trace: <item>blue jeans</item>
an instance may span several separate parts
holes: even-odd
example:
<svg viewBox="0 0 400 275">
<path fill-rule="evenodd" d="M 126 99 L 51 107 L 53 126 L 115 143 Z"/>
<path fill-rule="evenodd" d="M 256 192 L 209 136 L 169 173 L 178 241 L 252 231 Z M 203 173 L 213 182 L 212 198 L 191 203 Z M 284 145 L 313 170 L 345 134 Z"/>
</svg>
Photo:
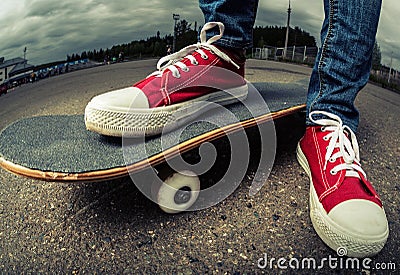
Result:
<svg viewBox="0 0 400 275">
<path fill-rule="evenodd" d="M 369 78 L 372 61 L 372 54 L 381 8 L 382 0 L 324 0 L 325 17 L 321 32 L 321 46 L 311 75 L 307 100 L 307 114 L 306 125 L 313 125 L 307 116 L 310 112 L 316 110 L 329 112 L 337 115 L 342 118 L 343 123 L 351 128 L 355 133 L 359 122 L 359 114 L 353 103 L 358 93 L 366 84 Z M 252 31 L 256 13 L 258 1 L 228 0 L 199 0 L 200 7 L 204 14 L 206 22 L 215 21 L 223 22 L 226 27 L 225 33 L 219 44 L 226 47 L 243 48 L 252 47 Z"/>
<path fill-rule="evenodd" d="M 225 26 L 224 36 L 214 44 L 230 48 L 243 49 L 252 48 L 253 39 L 252 35 L 258 4 L 258 0 L 199 0 L 199 5 L 205 17 L 205 22 L 222 22 Z M 207 38 L 220 34 L 218 30 L 214 29 L 209 31 L 207 34 Z"/>
</svg>

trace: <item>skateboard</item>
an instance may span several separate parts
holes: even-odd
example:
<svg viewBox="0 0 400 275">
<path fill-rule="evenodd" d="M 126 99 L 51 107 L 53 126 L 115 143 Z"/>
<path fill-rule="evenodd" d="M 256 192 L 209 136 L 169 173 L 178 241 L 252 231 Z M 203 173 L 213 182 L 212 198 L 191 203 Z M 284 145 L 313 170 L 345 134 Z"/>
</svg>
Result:
<svg viewBox="0 0 400 275">
<path fill-rule="evenodd" d="M 243 134 L 247 128 L 260 128 L 259 133 L 265 132 L 269 141 L 274 138 L 273 120 L 304 110 L 307 90 L 308 79 L 287 83 L 269 82 L 249 83 L 249 92 L 246 100 L 225 106 L 221 106 L 201 115 L 189 124 L 158 136 L 140 139 L 107 137 L 86 130 L 83 115 L 55 115 L 24 118 L 11 124 L 0 132 L 0 166 L 6 170 L 18 175 L 46 181 L 75 182 L 88 182 L 109 180 L 130 175 L 133 180 L 147 179 L 138 188 L 153 198 L 165 212 L 174 213 L 189 209 L 197 199 L 200 188 L 199 172 L 189 168 L 197 165 L 181 168 L 172 163 L 191 150 L 198 149 L 202 158 L 206 160 L 215 153 L 215 148 L 207 153 L 207 144 L 218 139 Z M 148 183 L 153 174 L 158 175 L 159 180 L 158 184 Z M 232 149 L 241 147 L 245 143 L 240 140 L 231 144 Z M 172 169 L 157 168 L 167 163 Z M 266 142 L 266 148 L 271 147 L 270 143 Z M 246 154 L 239 151 L 237 154 Z"/>
</svg>

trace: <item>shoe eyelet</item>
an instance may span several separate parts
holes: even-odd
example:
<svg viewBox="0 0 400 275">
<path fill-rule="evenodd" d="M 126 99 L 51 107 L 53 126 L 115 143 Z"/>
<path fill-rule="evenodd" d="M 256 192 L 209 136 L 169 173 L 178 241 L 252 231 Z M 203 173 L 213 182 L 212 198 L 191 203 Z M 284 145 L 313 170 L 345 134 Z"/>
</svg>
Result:
<svg viewBox="0 0 400 275">
<path fill-rule="evenodd" d="M 329 140 L 327 136 L 324 136 L 323 139 L 324 141 L 328 141 Z"/>
<path fill-rule="evenodd" d="M 338 173 L 337 172 L 332 170 L 330 170 L 330 174 L 334 176 Z"/>
<path fill-rule="evenodd" d="M 199 65 L 198 61 L 197 60 L 191 63 L 191 64 L 196 66 Z"/>
<path fill-rule="evenodd" d="M 333 163 L 337 161 L 335 160 L 337 159 L 331 158 L 330 157 L 329 162 Z"/>
<path fill-rule="evenodd" d="M 206 55 L 203 56 L 202 54 L 201 58 L 205 60 L 208 60 L 209 57 Z"/>
<path fill-rule="evenodd" d="M 326 127 L 324 126 L 321 127 L 321 132 L 325 132 L 326 131 Z"/>
<path fill-rule="evenodd" d="M 177 75 L 173 75 L 174 77 L 179 79 L 180 77 L 181 79 L 181 75 L 179 74 L 175 74 Z"/>
<path fill-rule="evenodd" d="M 182 71 L 185 72 L 189 72 L 190 70 L 187 66 L 186 68 L 182 68 Z"/>
</svg>

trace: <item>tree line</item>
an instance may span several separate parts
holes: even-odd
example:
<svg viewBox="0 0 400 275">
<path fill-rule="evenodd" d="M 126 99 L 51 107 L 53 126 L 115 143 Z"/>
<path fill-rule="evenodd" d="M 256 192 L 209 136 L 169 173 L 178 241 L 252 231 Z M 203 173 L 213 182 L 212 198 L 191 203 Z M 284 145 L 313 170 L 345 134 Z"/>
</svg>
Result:
<svg viewBox="0 0 400 275">
<path fill-rule="evenodd" d="M 67 55 L 67 61 L 72 61 L 86 58 L 100 62 L 104 61 L 105 57 L 112 58 L 117 58 L 121 52 L 126 58 L 135 59 L 146 57 L 157 57 L 166 56 L 168 48 L 172 48 L 174 36 L 170 34 L 161 37 L 159 30 L 154 36 L 149 37 L 146 39 L 132 41 L 129 43 L 121 44 L 112 46 L 111 48 L 86 51 L 80 53 L 75 53 L 71 55 Z M 197 42 L 197 31 L 195 31 L 191 24 L 185 20 L 182 20 L 177 23 L 176 30 L 177 35 L 176 42 L 176 49 L 178 50 L 186 46 Z"/>
<path fill-rule="evenodd" d="M 136 59 L 146 57 L 160 57 L 166 55 L 168 48 L 172 48 L 173 42 L 173 35 L 169 34 L 161 37 L 159 30 L 155 35 L 145 39 L 132 41 L 129 43 L 115 45 L 110 48 L 102 49 L 96 49 L 67 55 L 67 61 L 72 61 L 87 58 L 94 61 L 103 62 L 106 57 L 113 58 L 117 58 L 122 52 L 125 58 L 132 59 Z M 276 26 L 268 26 L 264 27 L 258 26 L 254 28 L 253 39 L 253 45 L 256 47 L 270 46 L 283 47 L 285 42 L 286 32 L 286 27 Z M 200 28 L 197 29 L 197 24 L 193 25 L 186 20 L 182 20 L 177 23 L 176 28 L 177 37 L 176 38 L 176 50 L 179 50 L 188 45 L 198 42 L 198 35 Z M 289 42 L 289 46 L 307 46 L 316 47 L 316 41 L 314 37 L 299 27 L 290 28 Z"/>
<path fill-rule="evenodd" d="M 284 47 L 286 38 L 286 27 L 278 26 L 258 26 L 254 28 L 253 37 L 253 46 L 261 48 L 265 46 L 280 47 Z M 288 42 L 288 46 L 300 46 L 315 47 L 317 46 L 316 42 L 315 37 L 301 28 L 296 26 L 295 28 L 290 27 L 289 32 Z"/>
</svg>

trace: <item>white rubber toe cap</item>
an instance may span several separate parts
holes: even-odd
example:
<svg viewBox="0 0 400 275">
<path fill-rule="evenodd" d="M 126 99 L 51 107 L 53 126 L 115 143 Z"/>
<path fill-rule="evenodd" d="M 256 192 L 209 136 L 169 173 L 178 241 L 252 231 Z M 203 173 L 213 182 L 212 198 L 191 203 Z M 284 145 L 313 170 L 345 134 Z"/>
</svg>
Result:
<svg viewBox="0 0 400 275">
<path fill-rule="evenodd" d="M 121 89 L 105 93 L 97 96 L 92 99 L 89 104 L 94 108 L 106 111 L 127 111 L 130 109 L 149 109 L 149 104 L 148 100 L 146 96 L 139 88 L 133 87 L 129 87 L 127 88 Z"/>
<path fill-rule="evenodd" d="M 361 239 L 372 241 L 387 236 L 388 230 L 388 222 L 384 210 L 375 203 L 367 200 L 353 199 L 341 203 L 334 207 L 328 215 L 335 223 L 341 226 L 343 230 L 351 236 L 358 237 Z"/>
</svg>

